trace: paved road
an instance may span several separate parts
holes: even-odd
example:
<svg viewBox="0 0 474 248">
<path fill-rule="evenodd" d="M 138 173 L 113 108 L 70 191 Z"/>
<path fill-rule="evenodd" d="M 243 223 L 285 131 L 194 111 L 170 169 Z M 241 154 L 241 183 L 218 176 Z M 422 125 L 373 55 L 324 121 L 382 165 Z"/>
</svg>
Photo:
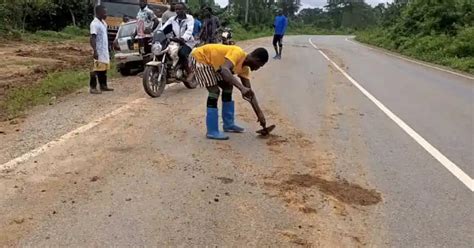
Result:
<svg viewBox="0 0 474 248">
<path fill-rule="evenodd" d="M 180 86 L 169 89 L 161 99 L 148 99 L 142 92 L 139 79 L 133 77 L 115 81 L 118 92 L 97 97 L 81 94 L 66 99 L 53 106 L 41 107 L 14 127 L 0 126 L 8 132 L 0 146 L 0 162 L 4 163 L 32 149 L 99 118 L 101 121 L 86 131 L 77 130 L 35 157 L 0 174 L 0 218 L 0 245 L 33 245 L 37 246 L 66 245 L 81 246 L 142 245 L 167 246 L 284 247 L 299 246 L 332 247 L 376 246 L 381 247 L 471 247 L 474 242 L 472 220 L 474 216 L 472 191 L 452 174 L 363 94 L 309 43 L 309 39 L 368 91 L 472 178 L 474 174 L 474 115 L 474 80 L 411 63 L 353 43 L 342 36 L 287 37 L 283 60 L 271 62 L 254 76 L 254 86 L 268 116 L 268 121 L 278 124 L 276 135 L 264 140 L 256 138 L 252 131 L 257 128 L 251 109 L 236 96 L 240 121 L 251 131 L 241 135 L 233 135 L 228 143 L 204 140 L 203 111 L 206 94 L 203 90 L 187 90 Z M 241 44 L 247 49 L 262 46 L 269 48 L 269 38 Z M 127 106 L 104 119 L 100 117 L 123 105 Z"/>
</svg>

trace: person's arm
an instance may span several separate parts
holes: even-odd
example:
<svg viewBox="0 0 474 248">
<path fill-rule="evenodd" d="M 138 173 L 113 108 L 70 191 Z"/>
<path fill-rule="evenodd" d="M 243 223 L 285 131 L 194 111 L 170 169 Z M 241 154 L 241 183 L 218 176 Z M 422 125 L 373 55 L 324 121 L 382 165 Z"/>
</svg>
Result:
<svg viewBox="0 0 474 248">
<path fill-rule="evenodd" d="M 90 44 L 93 50 L 93 58 L 97 60 L 98 59 L 97 44 L 97 29 L 93 21 L 90 26 Z"/>
<path fill-rule="evenodd" d="M 207 27 L 207 20 L 205 19 L 203 20 L 202 21 L 201 29 L 198 35 L 199 39 L 201 40 L 205 40 L 206 37 L 204 37 Z"/>
<path fill-rule="evenodd" d="M 185 41 L 188 41 L 192 39 L 193 37 L 194 23 L 194 19 L 193 17 L 188 15 L 186 24 L 187 26 L 187 28 L 185 32 L 181 38 Z"/>
<path fill-rule="evenodd" d="M 172 33 L 172 27 L 171 27 L 172 23 L 170 22 L 172 22 L 172 18 L 171 18 L 167 20 L 166 23 L 163 24 L 159 30 L 162 31 L 166 34 L 170 33 L 171 31 Z M 170 26 L 171 28 L 169 28 Z"/>
<path fill-rule="evenodd" d="M 248 88 L 251 88 L 251 84 L 249 79 L 239 76 L 240 79 L 243 85 Z"/>
<path fill-rule="evenodd" d="M 154 21 L 153 22 L 153 25 L 152 30 L 154 30 L 158 27 L 159 23 L 159 19 L 158 18 L 154 12 L 153 10 L 150 10 L 149 14 L 150 20 Z"/>
<path fill-rule="evenodd" d="M 91 34 L 90 39 L 90 44 L 93 50 L 93 58 L 96 60 L 98 60 L 98 55 L 97 48 L 96 43 L 97 45 L 96 39 L 97 35 L 95 34 Z"/>
<path fill-rule="evenodd" d="M 264 114 L 259 105 L 256 97 L 254 93 L 252 99 L 244 99 L 250 102 L 252 105 L 260 123 L 262 127 L 266 127 L 266 122 Z M 243 85 L 248 88 L 251 89 L 251 84 L 249 79 L 242 77 L 238 77 L 240 78 Z"/>
<path fill-rule="evenodd" d="M 226 82 L 233 85 L 238 89 L 241 91 L 242 95 L 245 99 L 252 99 L 254 95 L 251 89 L 247 87 L 246 87 L 238 80 L 233 76 L 232 70 L 234 66 L 234 65 L 230 60 L 226 59 L 225 60 L 225 64 L 220 67 L 219 72 L 223 78 L 225 82 Z"/>
<path fill-rule="evenodd" d="M 288 18 L 285 17 L 284 21 L 285 21 L 283 30 L 283 34 L 285 34 L 288 26 Z"/>
</svg>

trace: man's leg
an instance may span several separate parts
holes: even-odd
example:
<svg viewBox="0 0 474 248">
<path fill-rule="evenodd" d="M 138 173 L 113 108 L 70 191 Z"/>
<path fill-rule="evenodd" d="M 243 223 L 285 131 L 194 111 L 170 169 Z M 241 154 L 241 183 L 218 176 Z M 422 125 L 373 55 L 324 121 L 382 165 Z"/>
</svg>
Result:
<svg viewBox="0 0 474 248">
<path fill-rule="evenodd" d="M 90 93 L 93 94 L 100 94 L 101 92 L 97 90 L 97 75 L 95 71 L 91 71 L 90 74 Z"/>
<path fill-rule="evenodd" d="M 207 114 L 206 118 L 207 134 L 207 138 L 211 139 L 220 140 L 226 140 L 230 138 L 219 131 L 219 127 L 218 120 L 219 122 L 218 113 L 218 100 L 220 93 L 220 88 L 216 85 L 214 86 L 207 87 L 208 93 L 209 93 L 207 101 Z"/>
<path fill-rule="evenodd" d="M 228 132 L 241 133 L 245 131 L 244 128 L 241 127 L 235 124 L 235 104 L 232 98 L 233 88 L 233 86 L 228 84 L 223 81 L 220 82 L 220 87 L 221 87 L 223 91 L 222 96 L 222 101 L 223 105 L 222 112 L 223 126 L 224 132 Z"/>
<path fill-rule="evenodd" d="M 189 60 L 188 59 L 192 50 L 189 46 L 185 45 L 182 45 L 178 53 L 179 59 L 179 61 L 185 70 L 187 74 L 186 82 L 191 82 L 194 77 L 193 71 L 192 70 L 189 64 Z"/>
<path fill-rule="evenodd" d="M 278 35 L 275 34 L 273 38 L 273 45 L 275 50 L 276 56 L 275 54 L 274 59 L 277 59 L 279 55 L 278 44 L 277 45 L 278 41 Z"/>
<path fill-rule="evenodd" d="M 283 46 L 283 35 L 280 35 L 278 40 L 279 52 L 279 56 L 278 54 L 279 59 L 281 59 Z"/>
<path fill-rule="evenodd" d="M 113 89 L 108 87 L 107 82 L 107 71 L 100 71 L 95 73 L 97 73 L 97 75 L 101 91 L 113 91 Z"/>
</svg>

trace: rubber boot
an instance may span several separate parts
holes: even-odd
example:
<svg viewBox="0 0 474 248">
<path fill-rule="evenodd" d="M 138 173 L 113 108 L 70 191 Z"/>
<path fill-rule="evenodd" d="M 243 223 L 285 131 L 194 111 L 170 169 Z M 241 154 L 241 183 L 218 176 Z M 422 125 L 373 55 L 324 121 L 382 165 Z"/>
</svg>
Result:
<svg viewBox="0 0 474 248">
<path fill-rule="evenodd" d="M 235 105 L 234 101 L 229 101 L 231 102 L 223 102 L 222 119 L 223 117 L 223 126 L 224 132 L 226 132 L 241 133 L 245 131 L 244 128 L 240 127 L 239 126 L 235 124 Z"/>
<path fill-rule="evenodd" d="M 218 118 L 218 109 L 216 108 L 207 108 L 206 124 L 207 126 L 207 137 L 208 139 L 221 140 L 227 140 L 230 138 L 229 137 L 219 131 Z"/>
</svg>

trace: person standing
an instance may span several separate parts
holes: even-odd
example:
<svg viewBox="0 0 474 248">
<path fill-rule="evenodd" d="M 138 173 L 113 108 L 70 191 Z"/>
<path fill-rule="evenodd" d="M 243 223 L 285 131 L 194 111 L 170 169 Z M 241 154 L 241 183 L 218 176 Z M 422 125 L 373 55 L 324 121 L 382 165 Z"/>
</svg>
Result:
<svg viewBox="0 0 474 248">
<path fill-rule="evenodd" d="M 199 18 L 199 16 L 200 15 L 196 14 L 192 16 L 194 17 L 194 22 L 193 37 L 194 35 L 195 39 L 199 39 L 199 37 L 198 37 L 201 31 L 202 27 L 202 23 Z"/>
<path fill-rule="evenodd" d="M 280 10 L 275 18 L 274 23 L 274 33 L 273 44 L 276 54 L 273 59 L 281 59 L 282 55 L 283 43 L 283 38 L 285 34 L 288 24 L 288 20 L 281 10 Z"/>
<path fill-rule="evenodd" d="M 94 61 L 93 65 L 93 69 L 90 75 L 90 94 L 100 94 L 104 91 L 113 91 L 113 89 L 107 86 L 107 70 L 110 69 L 110 57 L 108 47 L 108 43 L 107 24 L 105 21 L 107 14 L 106 8 L 102 4 L 95 7 L 96 16 L 90 25 L 90 44 L 93 50 L 93 57 Z M 97 88 L 97 80 L 100 86 L 100 92 Z"/>
<path fill-rule="evenodd" d="M 138 38 L 144 38 L 148 36 L 152 37 L 151 36 L 152 31 L 157 28 L 159 24 L 159 20 L 155 13 L 148 6 L 148 1 L 146 0 L 140 0 L 139 3 L 140 9 L 138 13 L 137 14 L 137 30 Z"/>
<path fill-rule="evenodd" d="M 162 16 L 162 22 L 163 24 L 167 22 L 170 18 L 175 16 L 177 15 L 175 9 L 176 2 L 175 1 L 171 1 L 169 9 L 164 12 Z"/>
<path fill-rule="evenodd" d="M 151 47 L 148 42 L 152 39 L 152 33 L 158 26 L 160 22 L 158 18 L 154 12 L 148 6 L 148 0 L 140 0 L 139 3 L 140 8 L 137 14 L 137 24 L 136 37 L 135 37 L 138 41 L 140 54 L 147 54 L 151 53 Z"/>
<path fill-rule="evenodd" d="M 217 35 L 220 24 L 219 18 L 213 14 L 213 9 L 209 7 L 205 7 L 201 10 L 203 10 L 203 17 L 204 15 L 203 25 L 201 30 L 200 39 L 204 44 L 207 44 L 218 43 Z"/>
</svg>

